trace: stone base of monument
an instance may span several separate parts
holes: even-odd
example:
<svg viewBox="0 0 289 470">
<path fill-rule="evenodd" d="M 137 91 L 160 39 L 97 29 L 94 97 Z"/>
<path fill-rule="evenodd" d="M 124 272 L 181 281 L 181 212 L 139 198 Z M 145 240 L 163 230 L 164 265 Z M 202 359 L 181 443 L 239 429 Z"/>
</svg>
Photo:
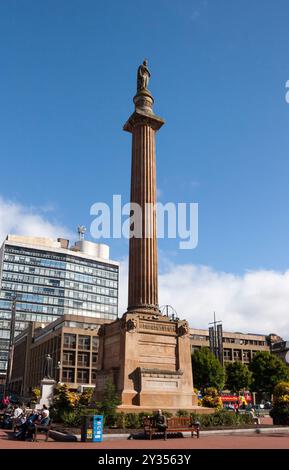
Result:
<svg viewBox="0 0 289 470">
<path fill-rule="evenodd" d="M 41 397 L 40 401 L 38 405 L 36 405 L 36 409 L 41 409 L 45 404 L 48 408 L 49 407 L 51 406 L 53 402 L 54 390 L 56 383 L 56 381 L 52 379 L 44 378 L 41 382 Z"/>
<path fill-rule="evenodd" d="M 151 411 L 159 408 L 171 411 L 182 409 L 194 411 L 205 410 L 197 406 L 197 398 L 193 390 L 190 342 L 188 325 L 186 321 L 176 321 L 159 314 L 152 314 L 141 310 L 124 314 L 122 318 L 110 324 L 102 325 L 99 334 L 100 338 L 99 347 L 98 367 L 94 397 L 94 401 L 98 402 L 102 400 L 106 382 L 110 380 L 114 383 L 121 400 L 119 411 L 137 412 L 144 411 Z"/>
<path fill-rule="evenodd" d="M 164 411 L 172 413 L 174 415 L 180 410 L 188 411 L 188 413 L 207 414 L 212 414 L 217 410 L 213 408 L 204 407 L 196 405 L 197 406 L 185 407 L 186 408 L 180 407 L 171 407 L 162 405 L 157 407 L 155 406 L 148 407 L 142 406 L 135 406 L 121 405 L 117 407 L 117 412 L 130 413 L 146 413 L 149 415 L 155 412 L 160 408 Z"/>
</svg>

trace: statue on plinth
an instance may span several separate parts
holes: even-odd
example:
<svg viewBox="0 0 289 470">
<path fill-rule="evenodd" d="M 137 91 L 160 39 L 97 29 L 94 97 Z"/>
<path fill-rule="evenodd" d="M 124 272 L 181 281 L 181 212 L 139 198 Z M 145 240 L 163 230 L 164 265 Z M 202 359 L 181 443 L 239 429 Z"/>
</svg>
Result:
<svg viewBox="0 0 289 470">
<path fill-rule="evenodd" d="M 53 379 L 53 366 L 52 368 L 53 363 L 53 359 L 51 358 L 50 354 L 47 354 L 45 358 L 45 359 L 44 378 L 51 379 Z"/>
<path fill-rule="evenodd" d="M 151 75 L 147 67 L 148 61 L 145 59 L 142 64 L 138 67 L 137 78 L 137 92 L 139 92 L 143 90 L 147 90 L 149 81 L 149 79 Z"/>
</svg>

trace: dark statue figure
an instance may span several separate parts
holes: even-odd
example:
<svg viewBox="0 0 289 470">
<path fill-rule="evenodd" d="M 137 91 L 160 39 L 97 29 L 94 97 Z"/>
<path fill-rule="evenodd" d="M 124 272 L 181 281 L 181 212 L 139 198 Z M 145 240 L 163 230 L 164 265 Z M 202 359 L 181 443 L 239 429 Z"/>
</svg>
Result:
<svg viewBox="0 0 289 470">
<path fill-rule="evenodd" d="M 151 75 L 147 67 L 148 62 L 147 62 L 146 58 L 143 62 L 143 64 L 138 67 L 137 78 L 137 89 L 138 93 L 139 91 L 147 89 L 148 85 L 149 79 Z"/>
<path fill-rule="evenodd" d="M 47 354 L 45 358 L 45 359 L 44 378 L 53 379 L 53 370 L 52 363 L 53 365 L 53 360 L 50 355 L 51 354 Z"/>
</svg>

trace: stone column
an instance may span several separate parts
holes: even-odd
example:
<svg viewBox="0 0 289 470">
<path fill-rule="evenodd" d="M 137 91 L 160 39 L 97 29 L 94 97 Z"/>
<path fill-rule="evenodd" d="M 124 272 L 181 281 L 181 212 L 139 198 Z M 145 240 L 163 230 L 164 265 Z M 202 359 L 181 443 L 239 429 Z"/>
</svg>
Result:
<svg viewBox="0 0 289 470">
<path fill-rule="evenodd" d="M 137 212 L 132 213 L 136 222 L 141 230 L 137 235 L 130 238 L 129 251 L 129 278 L 128 301 L 128 311 L 155 313 L 159 313 L 158 302 L 158 271 L 156 225 L 156 166 L 155 143 L 155 132 L 165 123 L 162 119 L 154 114 L 152 108 L 154 100 L 149 91 L 145 89 L 138 92 L 134 98 L 135 110 L 123 128 L 132 134 L 131 198 L 131 203 L 137 203 L 141 210 L 141 219 Z"/>
</svg>

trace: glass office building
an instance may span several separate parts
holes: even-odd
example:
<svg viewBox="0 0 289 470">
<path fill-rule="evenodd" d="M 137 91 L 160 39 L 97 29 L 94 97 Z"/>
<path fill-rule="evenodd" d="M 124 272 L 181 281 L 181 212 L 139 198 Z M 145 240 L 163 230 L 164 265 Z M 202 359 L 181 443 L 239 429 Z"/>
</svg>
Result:
<svg viewBox="0 0 289 470">
<path fill-rule="evenodd" d="M 70 314 L 114 321 L 117 317 L 118 305 L 118 286 L 119 266 L 117 262 L 109 260 L 109 249 L 107 245 L 96 244 L 85 240 L 80 240 L 70 249 L 68 240 L 60 239 L 55 240 L 51 239 L 8 235 L 0 250 L 0 380 L 5 378 L 8 356 L 12 302 L 13 295 L 17 294 L 15 335 L 26 328 L 28 321 L 35 321 L 43 323 L 49 323 L 55 320 L 61 315 Z"/>
</svg>

